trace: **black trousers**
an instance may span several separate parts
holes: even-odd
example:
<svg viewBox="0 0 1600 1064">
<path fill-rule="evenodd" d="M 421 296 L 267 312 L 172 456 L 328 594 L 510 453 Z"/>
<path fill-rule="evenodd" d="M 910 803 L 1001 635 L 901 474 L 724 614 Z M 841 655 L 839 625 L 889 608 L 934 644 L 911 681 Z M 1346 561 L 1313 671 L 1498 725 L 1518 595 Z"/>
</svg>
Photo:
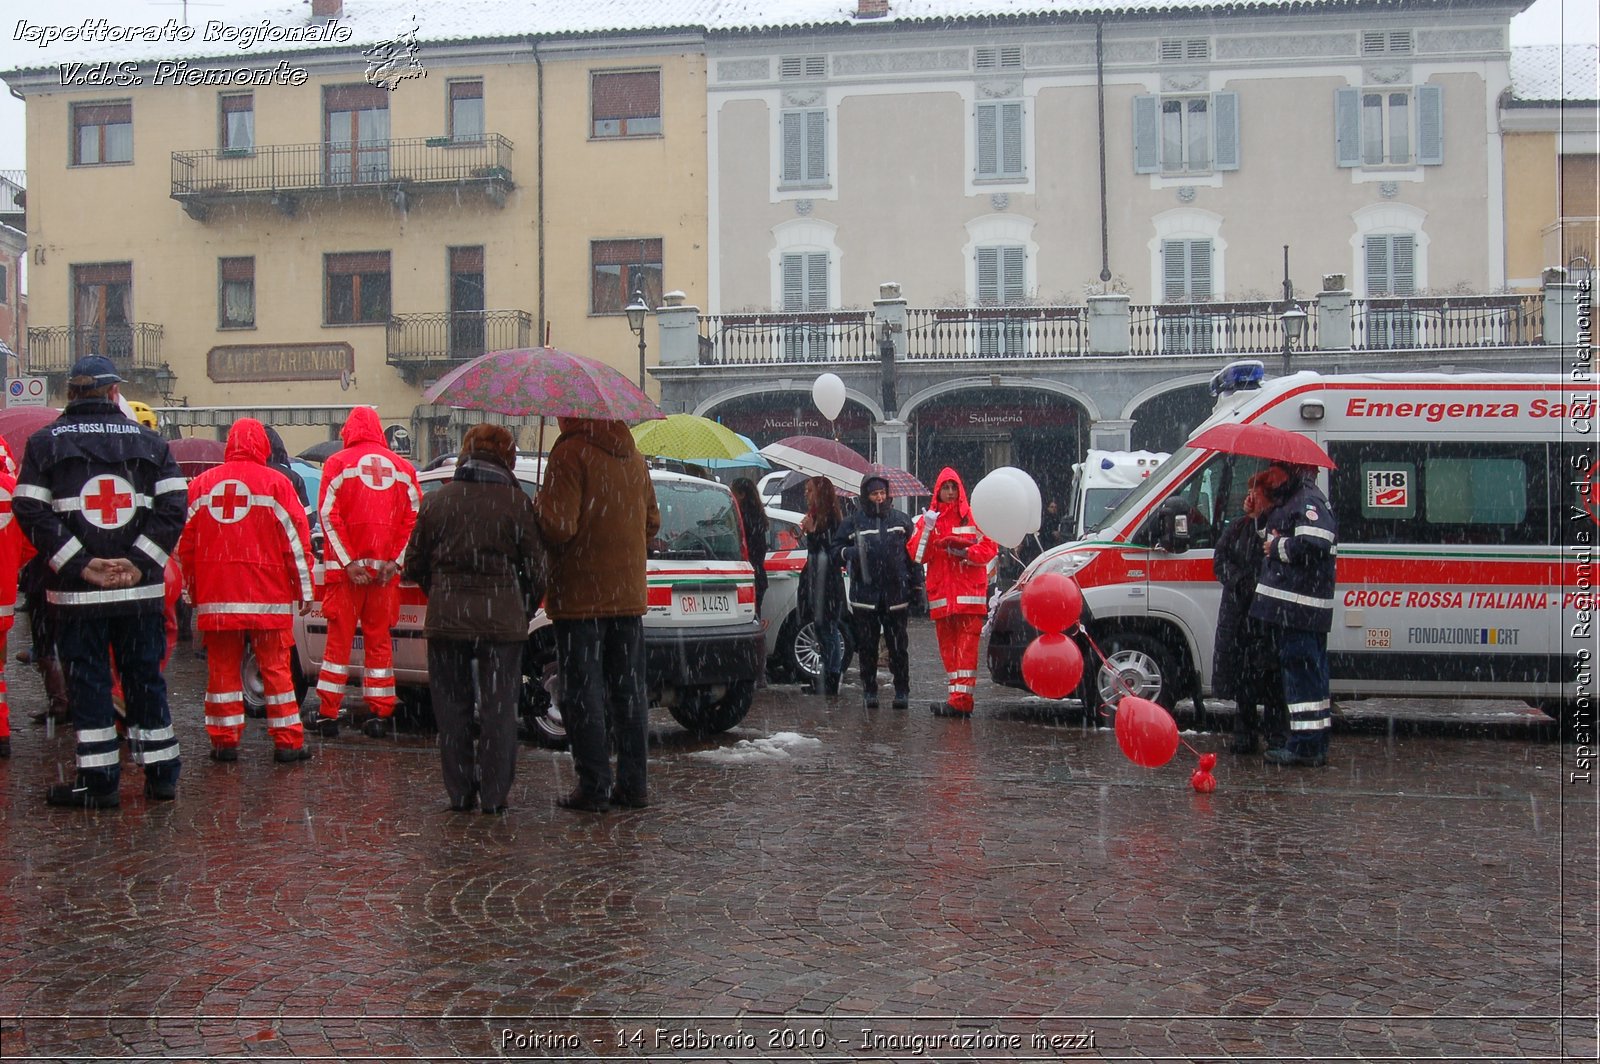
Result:
<svg viewBox="0 0 1600 1064">
<path fill-rule="evenodd" d="M 614 787 L 640 799 L 646 795 L 648 721 L 642 617 L 620 617 L 553 621 L 561 685 L 561 713 L 566 726 L 580 788 L 585 795 L 604 800 Z M 610 763 L 608 731 L 618 750 L 615 778 Z"/>
<path fill-rule="evenodd" d="M 862 684 L 865 693 L 876 693 L 880 630 L 887 652 L 896 697 L 903 697 L 909 694 L 909 667 L 907 626 L 908 606 L 902 605 L 897 609 L 880 606 L 865 608 L 858 606 L 852 608 Z"/>
<path fill-rule="evenodd" d="M 484 809 L 505 806 L 514 780 L 517 748 L 517 720 L 524 642 L 429 638 L 428 643 L 429 684 L 438 732 L 443 780 L 448 797 L 459 804 L 476 794 Z"/>
<path fill-rule="evenodd" d="M 148 781 L 177 784 L 181 769 L 180 749 L 171 721 L 161 662 L 166 652 L 165 620 L 159 609 L 131 615 L 100 617 L 59 614 L 58 648 L 66 672 L 71 699 L 71 715 L 76 734 L 77 783 L 98 796 L 117 790 L 120 779 L 120 744 L 112 695 L 112 661 L 116 664 L 125 698 L 127 740 L 133 762 L 142 768 Z"/>
</svg>

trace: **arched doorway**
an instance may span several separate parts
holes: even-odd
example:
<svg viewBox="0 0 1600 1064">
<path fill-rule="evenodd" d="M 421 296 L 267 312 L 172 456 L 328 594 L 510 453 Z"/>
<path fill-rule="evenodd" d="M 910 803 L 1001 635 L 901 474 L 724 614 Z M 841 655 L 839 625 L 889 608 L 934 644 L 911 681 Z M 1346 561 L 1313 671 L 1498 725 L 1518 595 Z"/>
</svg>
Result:
<svg viewBox="0 0 1600 1064">
<path fill-rule="evenodd" d="M 1155 396 L 1136 407 L 1132 414 L 1134 422 L 1131 431 L 1132 449 L 1171 453 L 1177 450 L 1193 433 L 1194 429 L 1212 414 L 1215 402 L 1205 383 L 1178 387 Z"/>
<path fill-rule="evenodd" d="M 794 390 L 769 392 L 738 397 L 724 401 L 705 411 L 704 415 L 753 440 L 759 447 L 789 436 L 808 435 L 835 438 L 869 458 L 873 458 L 873 416 L 869 410 L 854 400 L 847 400 L 839 418 L 830 423 L 819 413 L 809 391 Z"/>
<path fill-rule="evenodd" d="M 990 470 L 1002 466 L 1015 466 L 1029 473 L 1038 482 L 1044 501 L 1065 499 L 1069 489 L 1072 463 L 1079 461 L 1088 445 L 1088 419 L 1083 406 L 1058 393 L 1026 388 L 998 388 L 943 394 L 918 405 L 908 417 L 913 470 L 930 488 L 942 467 L 955 467 L 969 489 Z"/>
</svg>

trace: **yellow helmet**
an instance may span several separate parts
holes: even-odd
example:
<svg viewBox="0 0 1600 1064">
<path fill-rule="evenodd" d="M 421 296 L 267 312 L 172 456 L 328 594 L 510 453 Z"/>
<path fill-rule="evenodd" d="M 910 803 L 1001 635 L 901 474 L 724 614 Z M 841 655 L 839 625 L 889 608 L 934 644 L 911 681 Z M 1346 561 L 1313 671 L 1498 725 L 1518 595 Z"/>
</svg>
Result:
<svg viewBox="0 0 1600 1064">
<path fill-rule="evenodd" d="M 158 429 L 158 419 L 153 409 L 148 405 L 142 402 L 134 400 L 129 400 L 129 405 L 132 409 L 136 420 L 142 425 L 153 430 Z"/>
</svg>

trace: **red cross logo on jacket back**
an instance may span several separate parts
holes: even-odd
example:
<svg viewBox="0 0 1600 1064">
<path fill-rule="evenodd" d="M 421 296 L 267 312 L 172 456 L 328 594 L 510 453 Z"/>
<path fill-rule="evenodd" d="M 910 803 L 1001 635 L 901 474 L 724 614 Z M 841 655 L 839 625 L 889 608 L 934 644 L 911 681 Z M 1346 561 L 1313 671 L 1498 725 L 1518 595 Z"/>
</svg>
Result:
<svg viewBox="0 0 1600 1064">
<path fill-rule="evenodd" d="M 385 490 L 391 486 L 396 476 L 395 467 L 385 458 L 377 454 L 372 454 L 363 459 L 359 467 L 360 478 L 365 485 L 377 490 Z"/>
<path fill-rule="evenodd" d="M 118 528 L 127 523 L 135 512 L 135 491 L 130 483 L 115 475 L 106 475 L 94 478 L 85 485 L 80 498 L 82 512 L 91 524 L 100 528 Z"/>
<path fill-rule="evenodd" d="M 224 480 L 213 486 L 206 500 L 207 512 L 218 522 L 224 524 L 234 523 L 244 518 L 251 506 L 250 492 L 245 484 L 236 480 Z"/>
</svg>

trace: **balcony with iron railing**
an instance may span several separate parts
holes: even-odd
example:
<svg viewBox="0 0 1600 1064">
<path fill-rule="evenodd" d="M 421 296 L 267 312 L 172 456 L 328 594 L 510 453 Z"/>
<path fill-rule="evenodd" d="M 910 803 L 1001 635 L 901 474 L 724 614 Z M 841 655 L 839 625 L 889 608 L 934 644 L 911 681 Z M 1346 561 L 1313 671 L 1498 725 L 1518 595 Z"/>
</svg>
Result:
<svg viewBox="0 0 1600 1064">
<path fill-rule="evenodd" d="M 515 187 L 512 170 L 512 142 L 500 134 L 489 134 L 468 138 L 437 137 L 371 141 L 259 146 L 251 149 L 206 149 L 171 153 L 171 194 L 193 217 L 203 220 L 211 206 L 248 199 L 267 200 L 291 215 L 305 196 L 385 195 L 399 208 L 407 210 L 409 194 L 434 189 L 479 188 L 496 207 L 504 204 L 506 194 Z"/>
<path fill-rule="evenodd" d="M 1096 350 L 1090 340 L 1088 306 L 1019 306 L 906 309 L 904 352 L 905 361 L 1061 359 L 1110 355 L 1153 356 L 1274 355 L 1284 350 L 1283 302 L 1263 300 L 1126 305 L 1126 349 Z M 1543 294 L 1350 298 L 1346 292 L 1351 351 L 1504 347 L 1542 344 Z M 875 319 L 870 311 L 785 313 L 775 312 L 700 316 L 699 364 L 710 365 L 865 362 L 878 359 Z M 1300 350 L 1323 348 L 1318 302 L 1310 299 L 1305 333 L 1294 346 Z"/>
<path fill-rule="evenodd" d="M 534 334 L 532 313 L 520 310 L 485 310 L 407 314 L 390 317 L 386 334 L 386 360 L 412 382 L 436 375 L 488 352 L 531 346 Z"/>
<path fill-rule="evenodd" d="M 133 322 L 122 324 L 78 327 L 72 326 L 29 327 L 27 372 L 40 375 L 67 374 L 78 359 L 92 353 L 110 358 L 120 375 L 129 380 L 150 380 L 163 363 L 162 347 L 163 325 L 153 323 Z"/>
</svg>

